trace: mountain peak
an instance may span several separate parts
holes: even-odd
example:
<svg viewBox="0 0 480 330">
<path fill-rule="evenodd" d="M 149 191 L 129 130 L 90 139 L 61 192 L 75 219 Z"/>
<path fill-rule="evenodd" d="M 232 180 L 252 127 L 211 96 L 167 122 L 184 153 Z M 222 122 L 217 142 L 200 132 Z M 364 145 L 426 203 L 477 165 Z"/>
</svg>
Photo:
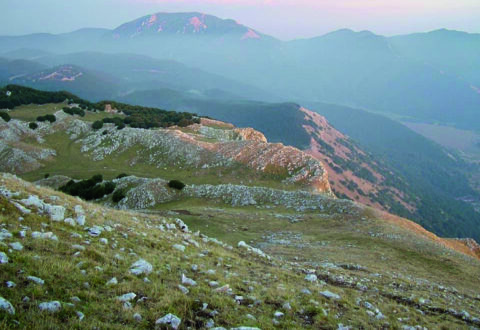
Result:
<svg viewBox="0 0 480 330">
<path fill-rule="evenodd" d="M 133 21 L 124 24 L 114 30 L 113 35 L 114 39 L 127 38 L 134 38 L 142 36 L 167 35 L 169 34 L 178 35 L 207 35 L 216 36 L 237 35 L 241 40 L 250 39 L 261 39 L 262 35 L 254 30 L 243 25 L 231 19 L 223 19 L 210 15 L 198 12 L 172 13 L 159 12 L 139 18 Z"/>
</svg>

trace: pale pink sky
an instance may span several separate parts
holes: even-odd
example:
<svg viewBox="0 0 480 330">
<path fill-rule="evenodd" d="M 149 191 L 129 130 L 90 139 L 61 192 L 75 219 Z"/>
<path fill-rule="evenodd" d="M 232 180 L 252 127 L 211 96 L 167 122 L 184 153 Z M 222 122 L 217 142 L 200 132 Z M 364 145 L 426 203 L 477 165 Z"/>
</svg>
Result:
<svg viewBox="0 0 480 330">
<path fill-rule="evenodd" d="M 432 30 L 440 28 L 456 29 L 471 32 L 480 32 L 480 0 L 67 0 L 0 0 L 0 34 L 20 34 L 36 32 L 65 32 L 87 26 L 113 28 L 124 22 L 155 12 L 198 11 L 236 20 L 255 29 L 282 39 L 317 36 L 341 28 L 351 28 L 355 30 L 370 30 L 379 34 L 389 35 Z"/>
</svg>

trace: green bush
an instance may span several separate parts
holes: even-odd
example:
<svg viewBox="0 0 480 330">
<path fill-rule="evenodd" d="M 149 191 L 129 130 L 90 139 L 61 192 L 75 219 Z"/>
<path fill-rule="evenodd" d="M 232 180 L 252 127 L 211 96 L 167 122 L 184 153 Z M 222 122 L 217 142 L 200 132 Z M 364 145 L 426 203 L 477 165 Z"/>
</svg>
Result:
<svg viewBox="0 0 480 330">
<path fill-rule="evenodd" d="M 119 179 L 129 176 L 129 175 L 125 173 L 123 173 L 119 174 L 116 178 L 117 179 Z"/>
<path fill-rule="evenodd" d="M 112 196 L 112 200 L 114 203 L 118 203 L 120 201 L 124 198 L 126 197 L 126 190 L 124 189 L 119 189 L 115 191 Z"/>
<path fill-rule="evenodd" d="M 43 116 L 38 116 L 36 120 L 40 122 L 44 122 L 49 121 L 51 123 L 55 122 L 56 121 L 56 117 L 52 114 L 48 114 Z"/>
<path fill-rule="evenodd" d="M 185 186 L 185 184 L 178 180 L 172 180 L 168 182 L 168 187 L 179 190 L 182 190 Z"/>
<path fill-rule="evenodd" d="M 93 177 L 87 180 L 82 180 L 78 182 L 71 180 L 66 184 L 64 186 L 60 187 L 60 191 L 64 192 L 73 196 L 78 196 L 86 200 L 91 200 L 98 199 L 110 194 L 115 191 L 116 184 L 112 182 L 108 182 L 102 183 L 103 179 L 102 175 L 94 175 Z"/>
<path fill-rule="evenodd" d="M 10 115 L 6 112 L 2 111 L 0 111 L 0 118 L 2 118 L 5 122 L 9 122 L 11 119 Z"/>
<path fill-rule="evenodd" d="M 37 129 L 38 128 L 38 124 L 34 122 L 30 122 L 29 124 L 29 128 L 33 130 Z"/>
<path fill-rule="evenodd" d="M 49 178 L 50 174 L 48 173 L 47 172 L 44 176 L 45 179 Z"/>
<path fill-rule="evenodd" d="M 64 107 L 63 110 L 64 112 L 73 116 L 74 115 L 78 115 L 82 117 L 86 116 L 85 115 L 85 111 L 83 109 L 76 107 L 71 108 L 67 107 Z"/>
<path fill-rule="evenodd" d="M 92 128 L 96 130 L 101 129 L 103 126 L 103 122 L 101 121 L 96 121 L 92 124 Z"/>
</svg>

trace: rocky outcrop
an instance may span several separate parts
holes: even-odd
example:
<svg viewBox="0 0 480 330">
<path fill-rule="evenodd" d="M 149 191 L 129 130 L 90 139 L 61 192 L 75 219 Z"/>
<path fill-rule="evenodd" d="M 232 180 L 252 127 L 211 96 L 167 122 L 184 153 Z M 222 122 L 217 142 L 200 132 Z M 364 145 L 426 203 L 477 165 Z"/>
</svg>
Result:
<svg viewBox="0 0 480 330">
<path fill-rule="evenodd" d="M 251 128 L 236 128 L 230 124 L 208 119 L 202 119 L 201 124 L 195 124 L 185 128 L 175 127 L 167 129 L 142 129 L 129 127 L 119 130 L 112 124 L 105 124 L 102 130 L 92 130 L 91 124 L 59 111 L 56 114 L 57 121 L 52 124 L 41 123 L 37 130 L 30 130 L 27 123 L 16 120 L 1 124 L 0 134 L 3 138 L 0 144 L 0 155 L 2 159 L 0 170 L 17 173 L 24 173 L 38 168 L 51 159 L 54 160 L 57 151 L 48 148 L 45 138 L 50 134 L 65 131 L 73 143 L 79 145 L 81 152 L 93 161 L 100 161 L 129 152 L 128 166 L 134 167 L 138 164 L 146 163 L 161 168 L 168 166 L 187 169 L 208 169 L 221 171 L 236 168 L 240 164 L 259 173 L 264 173 L 287 185 L 294 185 L 301 189 L 333 196 L 328 180 L 327 171 L 319 160 L 295 148 L 282 145 L 269 143 L 263 134 Z M 152 199 L 148 196 L 141 196 L 146 203 Z M 45 181 L 46 185 L 52 186 L 55 182 Z M 30 144 L 32 139 L 38 141 L 34 145 Z"/>
</svg>

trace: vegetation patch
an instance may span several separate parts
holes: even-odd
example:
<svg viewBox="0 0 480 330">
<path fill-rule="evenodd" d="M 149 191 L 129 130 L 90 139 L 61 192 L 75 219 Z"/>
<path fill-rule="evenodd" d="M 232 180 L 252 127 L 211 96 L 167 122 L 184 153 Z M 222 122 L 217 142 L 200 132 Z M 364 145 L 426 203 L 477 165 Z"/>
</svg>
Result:
<svg viewBox="0 0 480 330">
<path fill-rule="evenodd" d="M 98 199 L 110 194 L 115 190 L 116 184 L 110 181 L 103 183 L 103 176 L 98 174 L 93 176 L 87 180 L 82 180 L 78 182 L 71 180 L 64 185 L 58 189 L 63 192 L 71 195 L 80 197 L 86 200 L 91 200 Z M 120 201 L 123 197 L 119 199 Z"/>
</svg>

